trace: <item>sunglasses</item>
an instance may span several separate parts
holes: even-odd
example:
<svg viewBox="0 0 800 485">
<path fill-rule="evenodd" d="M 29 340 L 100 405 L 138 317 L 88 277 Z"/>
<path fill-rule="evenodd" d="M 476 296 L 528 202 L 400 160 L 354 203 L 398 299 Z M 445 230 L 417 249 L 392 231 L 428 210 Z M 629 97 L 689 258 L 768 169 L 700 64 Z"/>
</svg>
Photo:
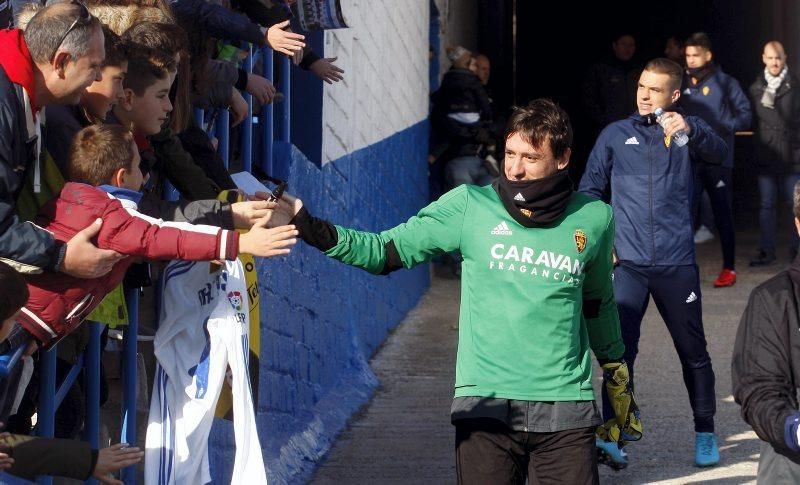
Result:
<svg viewBox="0 0 800 485">
<path fill-rule="evenodd" d="M 51 57 L 51 62 L 53 61 L 59 49 L 67 36 L 77 27 L 87 25 L 91 23 L 92 17 L 87 7 L 81 2 L 77 0 L 72 0 L 68 3 L 71 5 L 76 5 L 80 7 L 79 15 L 61 37 Z"/>
</svg>

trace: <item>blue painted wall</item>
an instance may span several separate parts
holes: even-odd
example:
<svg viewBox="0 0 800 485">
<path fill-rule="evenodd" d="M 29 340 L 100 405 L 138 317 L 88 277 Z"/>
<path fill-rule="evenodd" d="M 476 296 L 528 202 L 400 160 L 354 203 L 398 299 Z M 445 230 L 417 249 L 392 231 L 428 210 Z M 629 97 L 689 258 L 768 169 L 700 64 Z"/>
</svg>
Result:
<svg viewBox="0 0 800 485">
<path fill-rule="evenodd" d="M 367 362 L 389 333 L 415 305 L 429 285 L 429 269 L 427 265 L 381 277 L 330 260 L 315 249 L 299 243 L 289 257 L 259 260 L 259 270 L 262 299 L 261 362 L 257 416 L 260 437 L 271 483 L 303 483 L 311 477 L 317 462 L 328 449 L 351 415 L 369 400 L 378 383 Z M 310 161 L 294 146 L 283 144 L 276 146 L 277 177 L 289 180 L 289 192 L 302 198 L 312 214 L 342 225 L 370 231 L 379 231 L 403 222 L 428 202 L 427 164 L 428 124 L 424 120 L 376 144 L 319 167 Z M 210 445 L 212 473 L 215 483 L 229 483 L 235 447 L 231 423 L 216 419 Z"/>
</svg>

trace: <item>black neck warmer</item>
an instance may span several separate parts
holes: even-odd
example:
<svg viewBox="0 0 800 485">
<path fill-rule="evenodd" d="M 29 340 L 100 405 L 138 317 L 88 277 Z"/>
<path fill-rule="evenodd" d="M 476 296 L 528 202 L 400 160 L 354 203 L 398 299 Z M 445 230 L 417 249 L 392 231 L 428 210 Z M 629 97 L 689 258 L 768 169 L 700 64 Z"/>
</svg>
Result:
<svg viewBox="0 0 800 485">
<path fill-rule="evenodd" d="M 566 169 L 543 179 L 527 181 L 509 181 L 501 168 L 501 174 L 492 185 L 499 196 L 504 206 L 509 213 L 517 222 L 526 227 L 540 227 L 550 225 L 563 214 L 568 204 L 573 191 L 572 182 Z"/>
<path fill-rule="evenodd" d="M 697 84 L 701 83 L 707 78 L 716 73 L 718 68 L 714 62 L 709 62 L 704 66 L 700 68 L 688 68 L 687 73 L 691 78 L 696 79 Z"/>
</svg>

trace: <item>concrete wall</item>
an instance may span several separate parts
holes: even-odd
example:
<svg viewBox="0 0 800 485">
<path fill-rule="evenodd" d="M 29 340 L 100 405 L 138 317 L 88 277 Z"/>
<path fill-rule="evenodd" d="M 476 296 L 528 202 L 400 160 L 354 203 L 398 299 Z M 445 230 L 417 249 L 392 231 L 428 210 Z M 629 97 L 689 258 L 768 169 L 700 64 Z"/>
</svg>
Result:
<svg viewBox="0 0 800 485">
<path fill-rule="evenodd" d="M 429 287 L 429 267 L 425 265 L 385 277 L 373 276 L 329 259 L 315 249 L 299 243 L 289 257 L 259 261 L 262 318 L 257 420 L 270 484 L 305 482 L 351 415 L 370 399 L 377 382 L 368 364 L 369 357 Z M 325 33 L 324 56 L 339 58 L 337 63 L 346 70 L 344 82 L 324 88 L 322 126 L 307 127 L 322 132 L 322 165 L 314 163 L 293 145 L 276 143 L 276 176 L 289 180 L 289 191 L 301 197 L 312 214 L 349 227 L 373 231 L 389 228 L 407 219 L 427 203 L 428 0 L 342 0 L 342 4 L 350 29 Z M 213 482 L 229 483 L 235 447 L 231 422 L 215 420 L 210 447 Z"/>
</svg>

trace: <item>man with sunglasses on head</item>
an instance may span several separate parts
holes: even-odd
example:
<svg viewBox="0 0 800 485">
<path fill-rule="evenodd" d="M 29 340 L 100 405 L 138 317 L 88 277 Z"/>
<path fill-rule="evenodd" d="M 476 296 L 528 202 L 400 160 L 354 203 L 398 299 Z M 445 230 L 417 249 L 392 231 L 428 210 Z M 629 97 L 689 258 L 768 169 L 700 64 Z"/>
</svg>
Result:
<svg viewBox="0 0 800 485">
<path fill-rule="evenodd" d="M 16 201 L 25 182 L 29 177 L 36 192 L 42 178 L 40 160 L 42 143 L 40 121 L 43 116 L 42 108 L 52 104 L 77 104 L 86 88 L 101 77 L 101 66 L 105 56 L 103 35 L 100 22 L 78 1 L 55 4 L 41 9 L 31 20 L 24 31 L 13 29 L 0 31 L 0 260 L 7 262 L 22 272 L 55 271 L 82 278 L 95 278 L 106 274 L 122 256 L 113 251 L 100 250 L 89 241 L 99 230 L 100 224 L 94 223 L 67 242 L 56 241 L 50 233 L 31 223 L 21 221 L 17 213 Z"/>
</svg>

